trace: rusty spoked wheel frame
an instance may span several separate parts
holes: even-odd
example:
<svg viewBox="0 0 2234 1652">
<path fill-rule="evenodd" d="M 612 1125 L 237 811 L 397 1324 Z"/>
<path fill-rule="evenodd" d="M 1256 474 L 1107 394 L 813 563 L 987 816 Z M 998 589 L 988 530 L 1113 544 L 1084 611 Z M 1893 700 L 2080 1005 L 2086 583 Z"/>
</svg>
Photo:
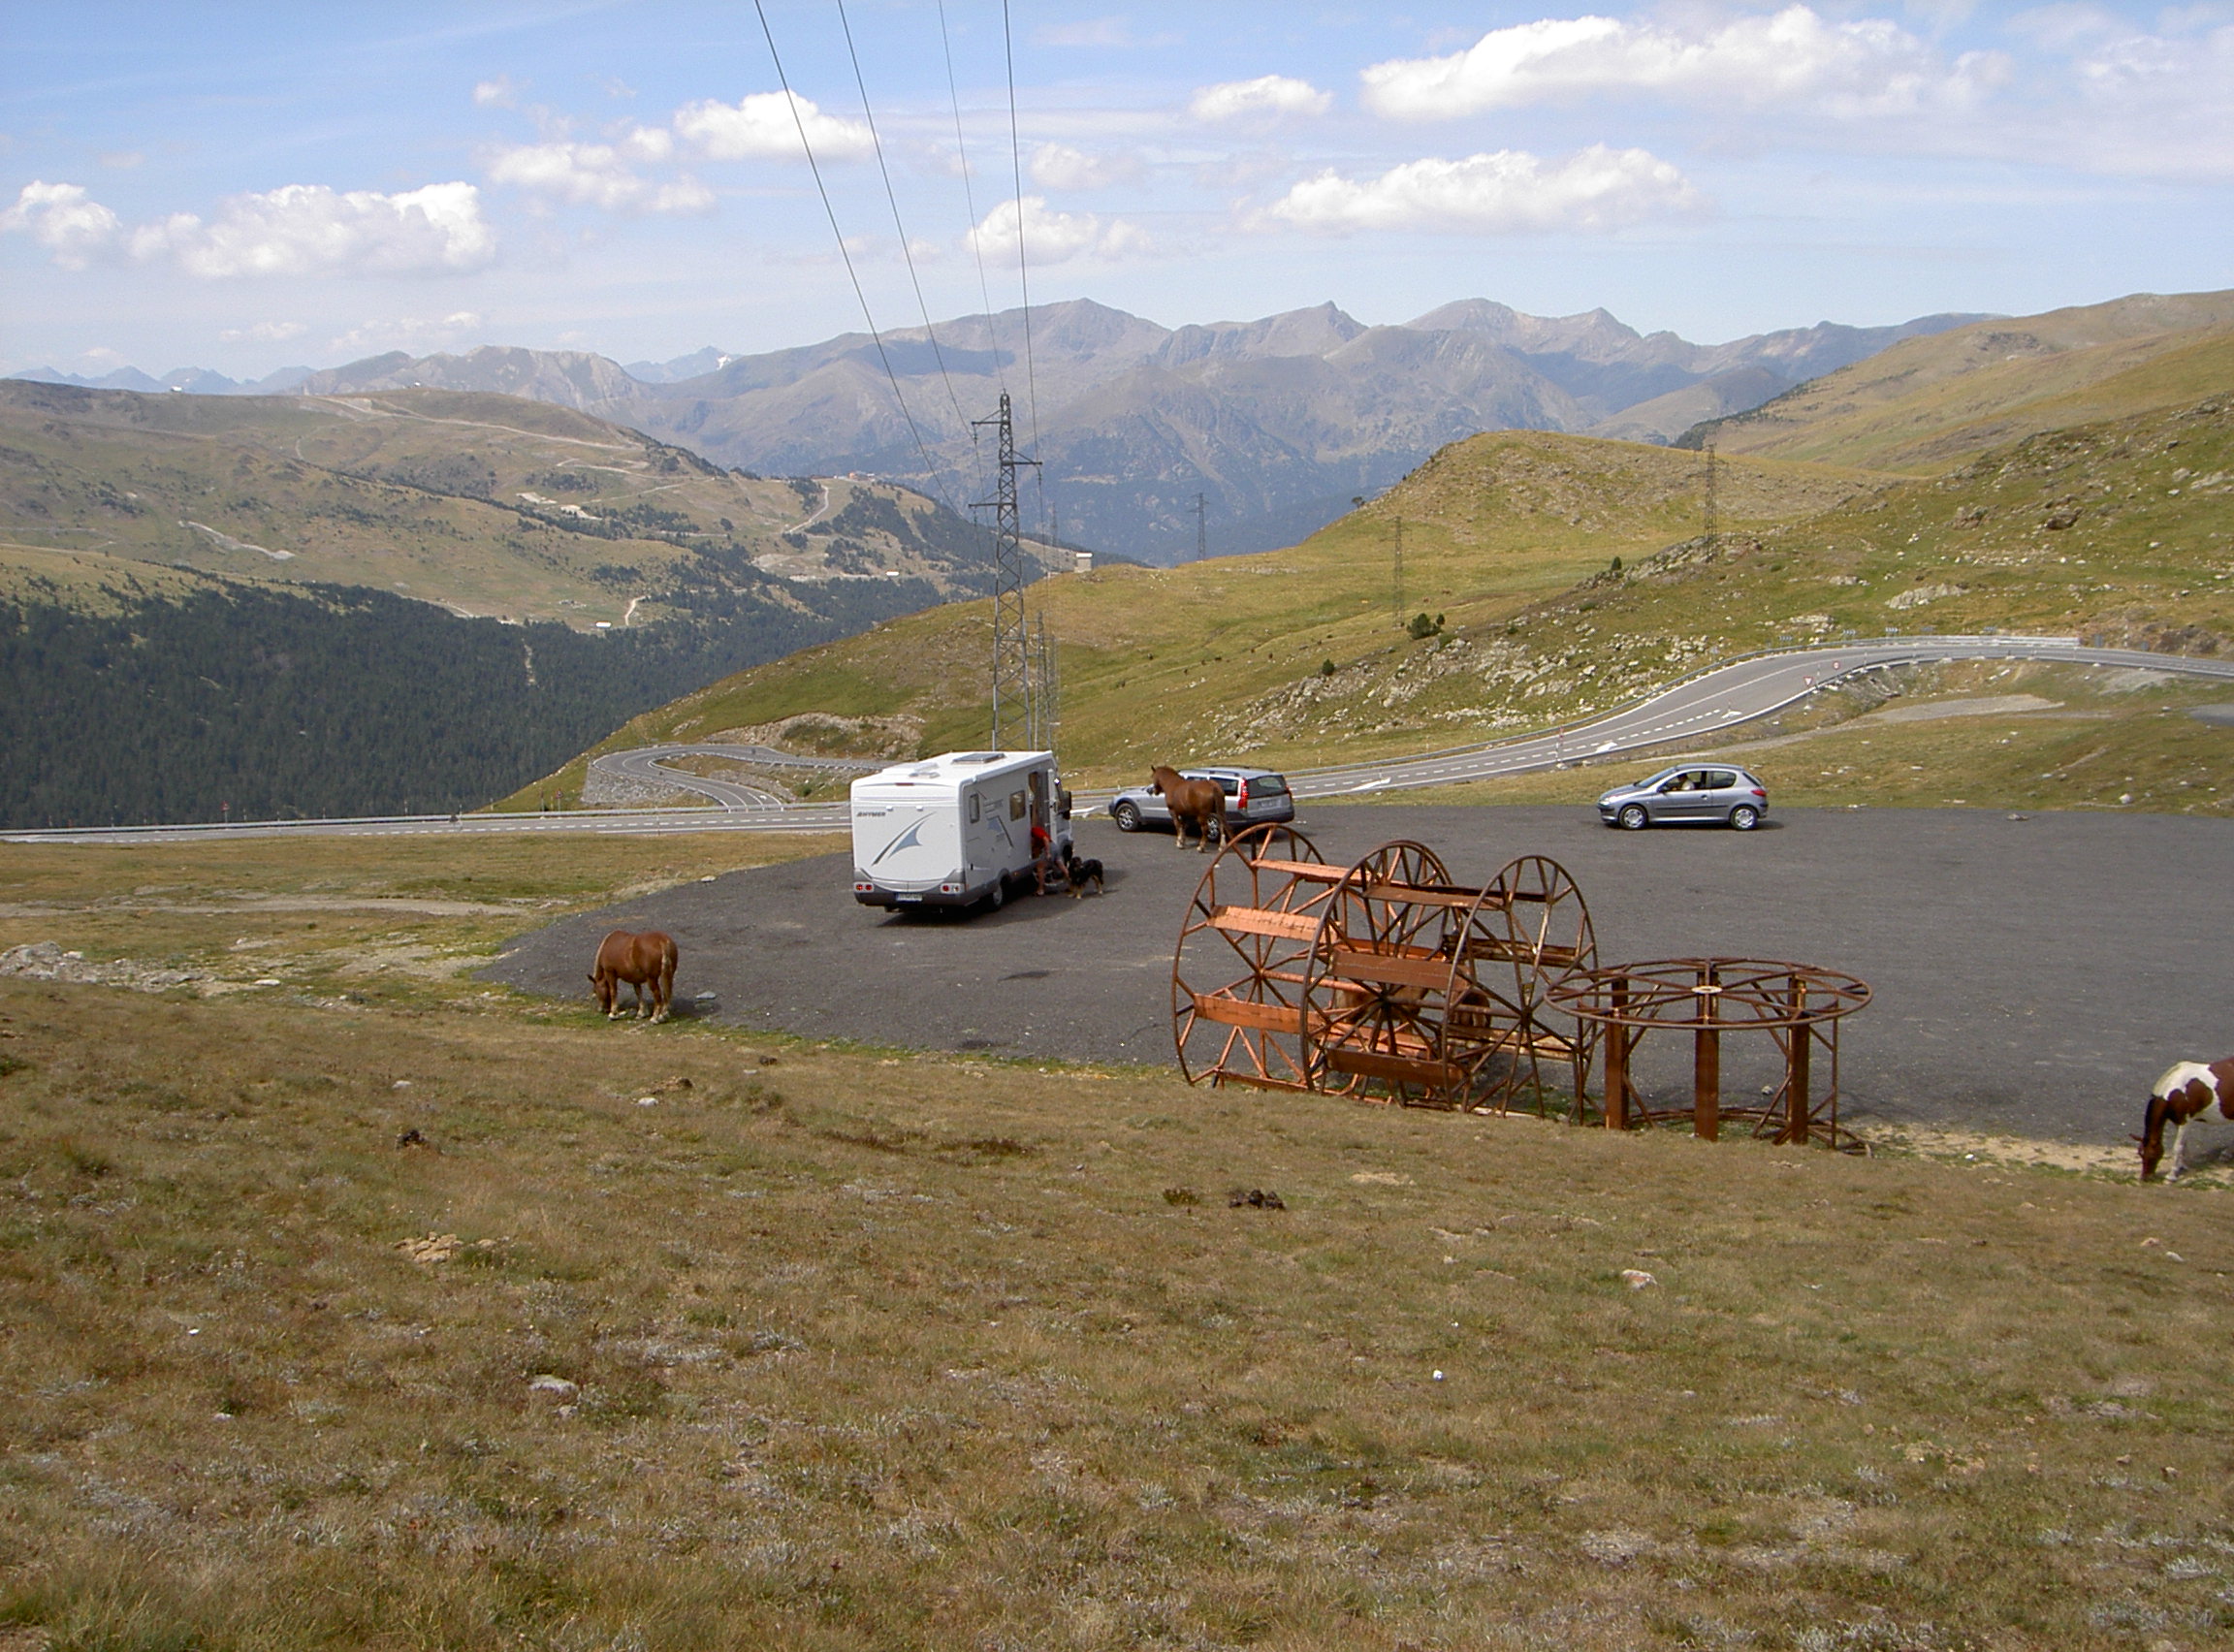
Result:
<svg viewBox="0 0 2234 1652">
<path fill-rule="evenodd" d="M 1311 1074 L 1317 1089 L 1365 1099 L 1420 1103 L 1443 1099 L 1463 1081 L 1447 1060 L 1445 1031 L 1454 973 L 1464 969 L 1462 950 L 1452 944 L 1462 930 L 1461 912 L 1479 892 L 1452 884 L 1447 868 L 1431 848 L 1413 841 L 1398 840 L 1380 845 L 1349 869 L 1324 904 L 1310 961 L 1305 1027 Z"/>
<path fill-rule="evenodd" d="M 1199 880 L 1178 937 L 1171 978 L 1174 1039 L 1181 1071 L 1189 1082 L 1292 1091 L 1313 1089 L 1304 1032 L 1307 962 L 1318 936 L 1320 910 L 1339 877 L 1306 836 L 1282 824 L 1253 828 L 1223 843 Z"/>
<path fill-rule="evenodd" d="M 1467 912 L 1463 956 L 1470 972 L 1464 991 L 1453 980 L 1447 1039 L 1452 1058 L 1469 1075 L 1465 1104 L 1504 1112 L 1523 1099 L 1541 1116 L 1548 1109 L 1543 1071 L 1547 1060 L 1566 1068 L 1579 1118 L 1596 1034 L 1595 1024 L 1550 1002 L 1550 988 L 1577 970 L 1588 970 L 1596 962 L 1595 939 L 1587 905 L 1571 873 L 1549 857 L 1529 854 L 1508 863 Z"/>
</svg>

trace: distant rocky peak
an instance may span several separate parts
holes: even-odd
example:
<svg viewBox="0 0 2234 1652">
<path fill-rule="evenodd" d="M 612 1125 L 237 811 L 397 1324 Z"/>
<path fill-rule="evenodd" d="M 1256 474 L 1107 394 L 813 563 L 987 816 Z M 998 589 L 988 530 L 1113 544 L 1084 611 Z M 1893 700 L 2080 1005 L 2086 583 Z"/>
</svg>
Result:
<svg viewBox="0 0 2234 1652">
<path fill-rule="evenodd" d="M 1565 317 L 1537 317 L 1486 299 L 1470 299 L 1442 305 L 1405 325 L 1420 331 L 1462 331 L 1487 334 L 1493 342 L 1523 354 L 1570 353 L 1587 360 L 1604 360 L 1618 356 L 1644 341 L 1638 333 L 1602 308 Z"/>
<path fill-rule="evenodd" d="M 1365 332 L 1367 328 L 1330 302 L 1249 322 L 1223 322 L 1183 326 L 1167 338 L 1157 355 L 1158 364 L 1171 367 L 1212 357 L 1251 359 L 1326 356 Z"/>
<path fill-rule="evenodd" d="M 640 382 L 654 384 L 673 383 L 717 371 L 737 358 L 708 345 L 694 352 L 662 362 L 640 361 L 624 365 L 623 371 Z"/>
</svg>

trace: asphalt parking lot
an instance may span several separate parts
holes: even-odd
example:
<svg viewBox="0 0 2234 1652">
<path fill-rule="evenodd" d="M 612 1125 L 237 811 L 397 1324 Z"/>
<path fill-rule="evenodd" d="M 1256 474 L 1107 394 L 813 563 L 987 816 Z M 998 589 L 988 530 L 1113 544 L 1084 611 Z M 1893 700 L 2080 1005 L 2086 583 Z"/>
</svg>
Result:
<svg viewBox="0 0 2234 1652">
<path fill-rule="evenodd" d="M 1589 902 L 1602 962 L 1713 954 L 1787 959 L 1847 970 L 1871 984 L 1875 1001 L 1845 1025 L 1844 1115 L 2093 1142 L 2118 1141 L 2136 1128 L 2148 1086 L 2172 1061 L 2234 1052 L 2234 823 L 2163 815 L 2069 812 L 2016 817 L 1981 810 L 1784 810 L 1754 834 L 1686 827 L 1619 834 L 1575 809 L 1311 806 L 1298 822 L 1328 861 L 1349 863 L 1388 839 L 1413 838 L 1435 848 L 1459 882 L 1484 882 L 1516 855 L 1546 853 L 1568 867 Z M 589 1000 L 587 972 L 598 939 L 610 928 L 663 928 L 679 941 L 678 997 L 692 1013 L 729 1024 L 891 1046 L 1173 1065 L 1169 977 L 1179 922 L 1209 857 L 1174 851 L 1169 836 L 1080 823 L 1080 851 L 1109 866 L 1106 897 L 1025 899 L 969 920 L 890 915 L 855 905 L 845 852 L 670 889 L 520 937 L 486 974 L 527 991 Z"/>
</svg>

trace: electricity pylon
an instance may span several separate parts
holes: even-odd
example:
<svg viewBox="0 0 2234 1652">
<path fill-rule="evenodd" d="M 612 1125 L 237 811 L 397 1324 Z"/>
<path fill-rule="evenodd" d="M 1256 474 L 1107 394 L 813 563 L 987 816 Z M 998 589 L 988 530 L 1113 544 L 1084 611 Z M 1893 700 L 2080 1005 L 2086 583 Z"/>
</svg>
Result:
<svg viewBox="0 0 2234 1652">
<path fill-rule="evenodd" d="M 1032 643 L 1023 600 L 1024 559 L 1020 531 L 1016 479 L 1018 467 L 1038 463 L 1015 454 L 1009 395 L 1003 390 L 995 417 L 972 422 L 973 427 L 994 427 L 998 436 L 995 498 L 972 506 L 994 509 L 994 562 L 991 748 L 1005 750 L 1004 733 L 1022 733 L 1027 743 L 1023 749 L 1038 749 L 1038 722 Z"/>
</svg>

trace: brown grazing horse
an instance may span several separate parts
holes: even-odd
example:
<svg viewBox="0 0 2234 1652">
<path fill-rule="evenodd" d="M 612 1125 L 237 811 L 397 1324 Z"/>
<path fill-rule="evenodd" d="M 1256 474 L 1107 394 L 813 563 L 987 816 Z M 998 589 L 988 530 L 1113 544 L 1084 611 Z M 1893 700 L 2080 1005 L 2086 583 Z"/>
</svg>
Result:
<svg viewBox="0 0 2234 1652">
<path fill-rule="evenodd" d="M 2154 1085 L 2145 1117 L 2144 1134 L 2139 1136 L 2142 1181 L 2154 1180 L 2163 1151 L 2163 1133 L 2168 1123 L 2175 1128 L 2170 1179 L 2178 1179 L 2184 1168 L 2185 1136 L 2190 1124 L 2234 1120 L 2234 1057 L 2208 1064 L 2186 1061 L 2170 1067 Z"/>
<path fill-rule="evenodd" d="M 623 984 L 633 987 L 636 1015 L 644 1016 L 646 989 L 651 989 L 651 1020 L 657 1024 L 668 1017 L 679 952 L 673 938 L 661 932 L 636 933 L 612 931 L 600 944 L 590 978 L 599 1006 L 611 1020 L 621 1014 L 620 992 Z"/>
<path fill-rule="evenodd" d="M 1153 766 L 1150 791 L 1164 796 L 1175 826 L 1175 848 L 1185 849 L 1188 824 L 1193 823 L 1197 837 L 1197 853 L 1206 850 L 1213 823 L 1223 826 L 1225 793 L 1216 780 L 1185 778 L 1168 766 Z"/>
</svg>

